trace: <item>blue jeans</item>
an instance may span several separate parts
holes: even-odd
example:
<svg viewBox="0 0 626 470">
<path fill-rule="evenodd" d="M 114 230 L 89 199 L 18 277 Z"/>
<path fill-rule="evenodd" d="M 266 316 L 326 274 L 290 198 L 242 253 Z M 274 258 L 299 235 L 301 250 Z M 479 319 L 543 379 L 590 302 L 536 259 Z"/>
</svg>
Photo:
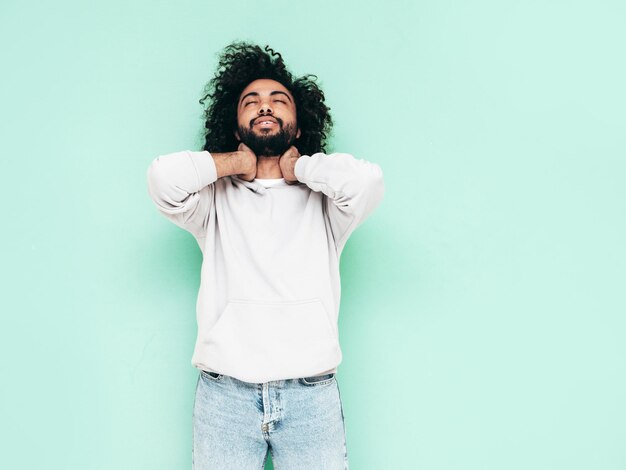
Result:
<svg viewBox="0 0 626 470">
<path fill-rule="evenodd" d="M 200 370 L 197 384 L 193 412 L 193 436 L 192 459 L 194 470 L 262 470 L 270 451 L 275 470 L 346 470 L 348 465 L 343 409 L 336 377 L 334 373 L 312 377 L 272 381 L 264 383 L 247 383 L 230 376 Z"/>
</svg>

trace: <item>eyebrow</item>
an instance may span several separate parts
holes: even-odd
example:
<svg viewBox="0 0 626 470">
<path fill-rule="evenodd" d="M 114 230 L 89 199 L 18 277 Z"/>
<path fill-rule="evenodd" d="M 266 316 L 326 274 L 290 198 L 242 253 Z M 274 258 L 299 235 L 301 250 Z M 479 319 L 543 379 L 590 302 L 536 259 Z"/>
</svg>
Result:
<svg viewBox="0 0 626 470">
<path fill-rule="evenodd" d="M 271 91 L 270 96 L 271 96 L 279 94 L 285 95 L 290 102 L 292 101 L 288 94 L 282 91 L 275 90 L 277 91 Z M 259 96 L 261 95 L 257 92 L 249 92 L 240 99 L 240 103 L 244 101 L 243 100 L 249 96 Z"/>
</svg>

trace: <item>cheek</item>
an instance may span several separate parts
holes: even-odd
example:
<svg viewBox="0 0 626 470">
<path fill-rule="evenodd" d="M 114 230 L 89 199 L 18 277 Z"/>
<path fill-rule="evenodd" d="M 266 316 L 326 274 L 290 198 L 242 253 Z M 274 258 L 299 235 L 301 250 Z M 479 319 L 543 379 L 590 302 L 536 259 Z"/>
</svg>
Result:
<svg viewBox="0 0 626 470">
<path fill-rule="evenodd" d="M 237 120 L 238 125 L 241 126 L 245 126 L 245 127 L 249 126 L 249 122 L 251 119 L 252 118 L 248 117 L 246 113 L 238 113 Z"/>
<path fill-rule="evenodd" d="M 293 122 L 296 123 L 297 121 L 297 113 L 295 109 L 293 109 L 292 112 Z"/>
</svg>

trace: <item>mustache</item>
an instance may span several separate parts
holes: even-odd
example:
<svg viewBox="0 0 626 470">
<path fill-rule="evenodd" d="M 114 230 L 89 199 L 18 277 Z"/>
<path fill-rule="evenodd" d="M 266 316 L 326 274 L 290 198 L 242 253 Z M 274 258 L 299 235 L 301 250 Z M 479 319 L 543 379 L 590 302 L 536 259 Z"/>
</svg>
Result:
<svg viewBox="0 0 626 470">
<path fill-rule="evenodd" d="M 255 122 L 264 118 L 270 117 L 275 120 L 276 120 L 279 125 L 279 126 L 282 130 L 283 126 L 283 120 L 277 117 L 273 116 L 263 116 L 252 119 L 250 122 L 250 128 L 253 128 Z"/>
</svg>

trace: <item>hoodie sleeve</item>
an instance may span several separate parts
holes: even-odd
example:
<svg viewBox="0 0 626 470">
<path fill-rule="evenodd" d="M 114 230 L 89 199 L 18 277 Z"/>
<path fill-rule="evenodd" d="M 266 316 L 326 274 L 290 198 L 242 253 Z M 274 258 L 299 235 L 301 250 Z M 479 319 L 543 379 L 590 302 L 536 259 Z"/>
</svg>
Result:
<svg viewBox="0 0 626 470">
<path fill-rule="evenodd" d="M 341 252 L 349 236 L 374 210 L 382 200 L 384 192 L 383 172 L 379 165 L 361 159 L 357 159 L 350 154 L 340 153 L 328 154 L 316 153 L 311 156 L 304 155 L 298 158 L 294 170 L 295 177 L 314 191 L 321 192 L 325 195 L 325 209 L 329 217 L 332 233 L 339 253 Z"/>
<path fill-rule="evenodd" d="M 148 193 L 160 212 L 178 226 L 190 232 L 197 237 L 205 237 L 207 218 L 214 200 L 214 184 L 217 179 L 217 171 L 214 160 L 208 151 L 183 151 L 159 156 L 152 161 L 147 171 Z"/>
</svg>

